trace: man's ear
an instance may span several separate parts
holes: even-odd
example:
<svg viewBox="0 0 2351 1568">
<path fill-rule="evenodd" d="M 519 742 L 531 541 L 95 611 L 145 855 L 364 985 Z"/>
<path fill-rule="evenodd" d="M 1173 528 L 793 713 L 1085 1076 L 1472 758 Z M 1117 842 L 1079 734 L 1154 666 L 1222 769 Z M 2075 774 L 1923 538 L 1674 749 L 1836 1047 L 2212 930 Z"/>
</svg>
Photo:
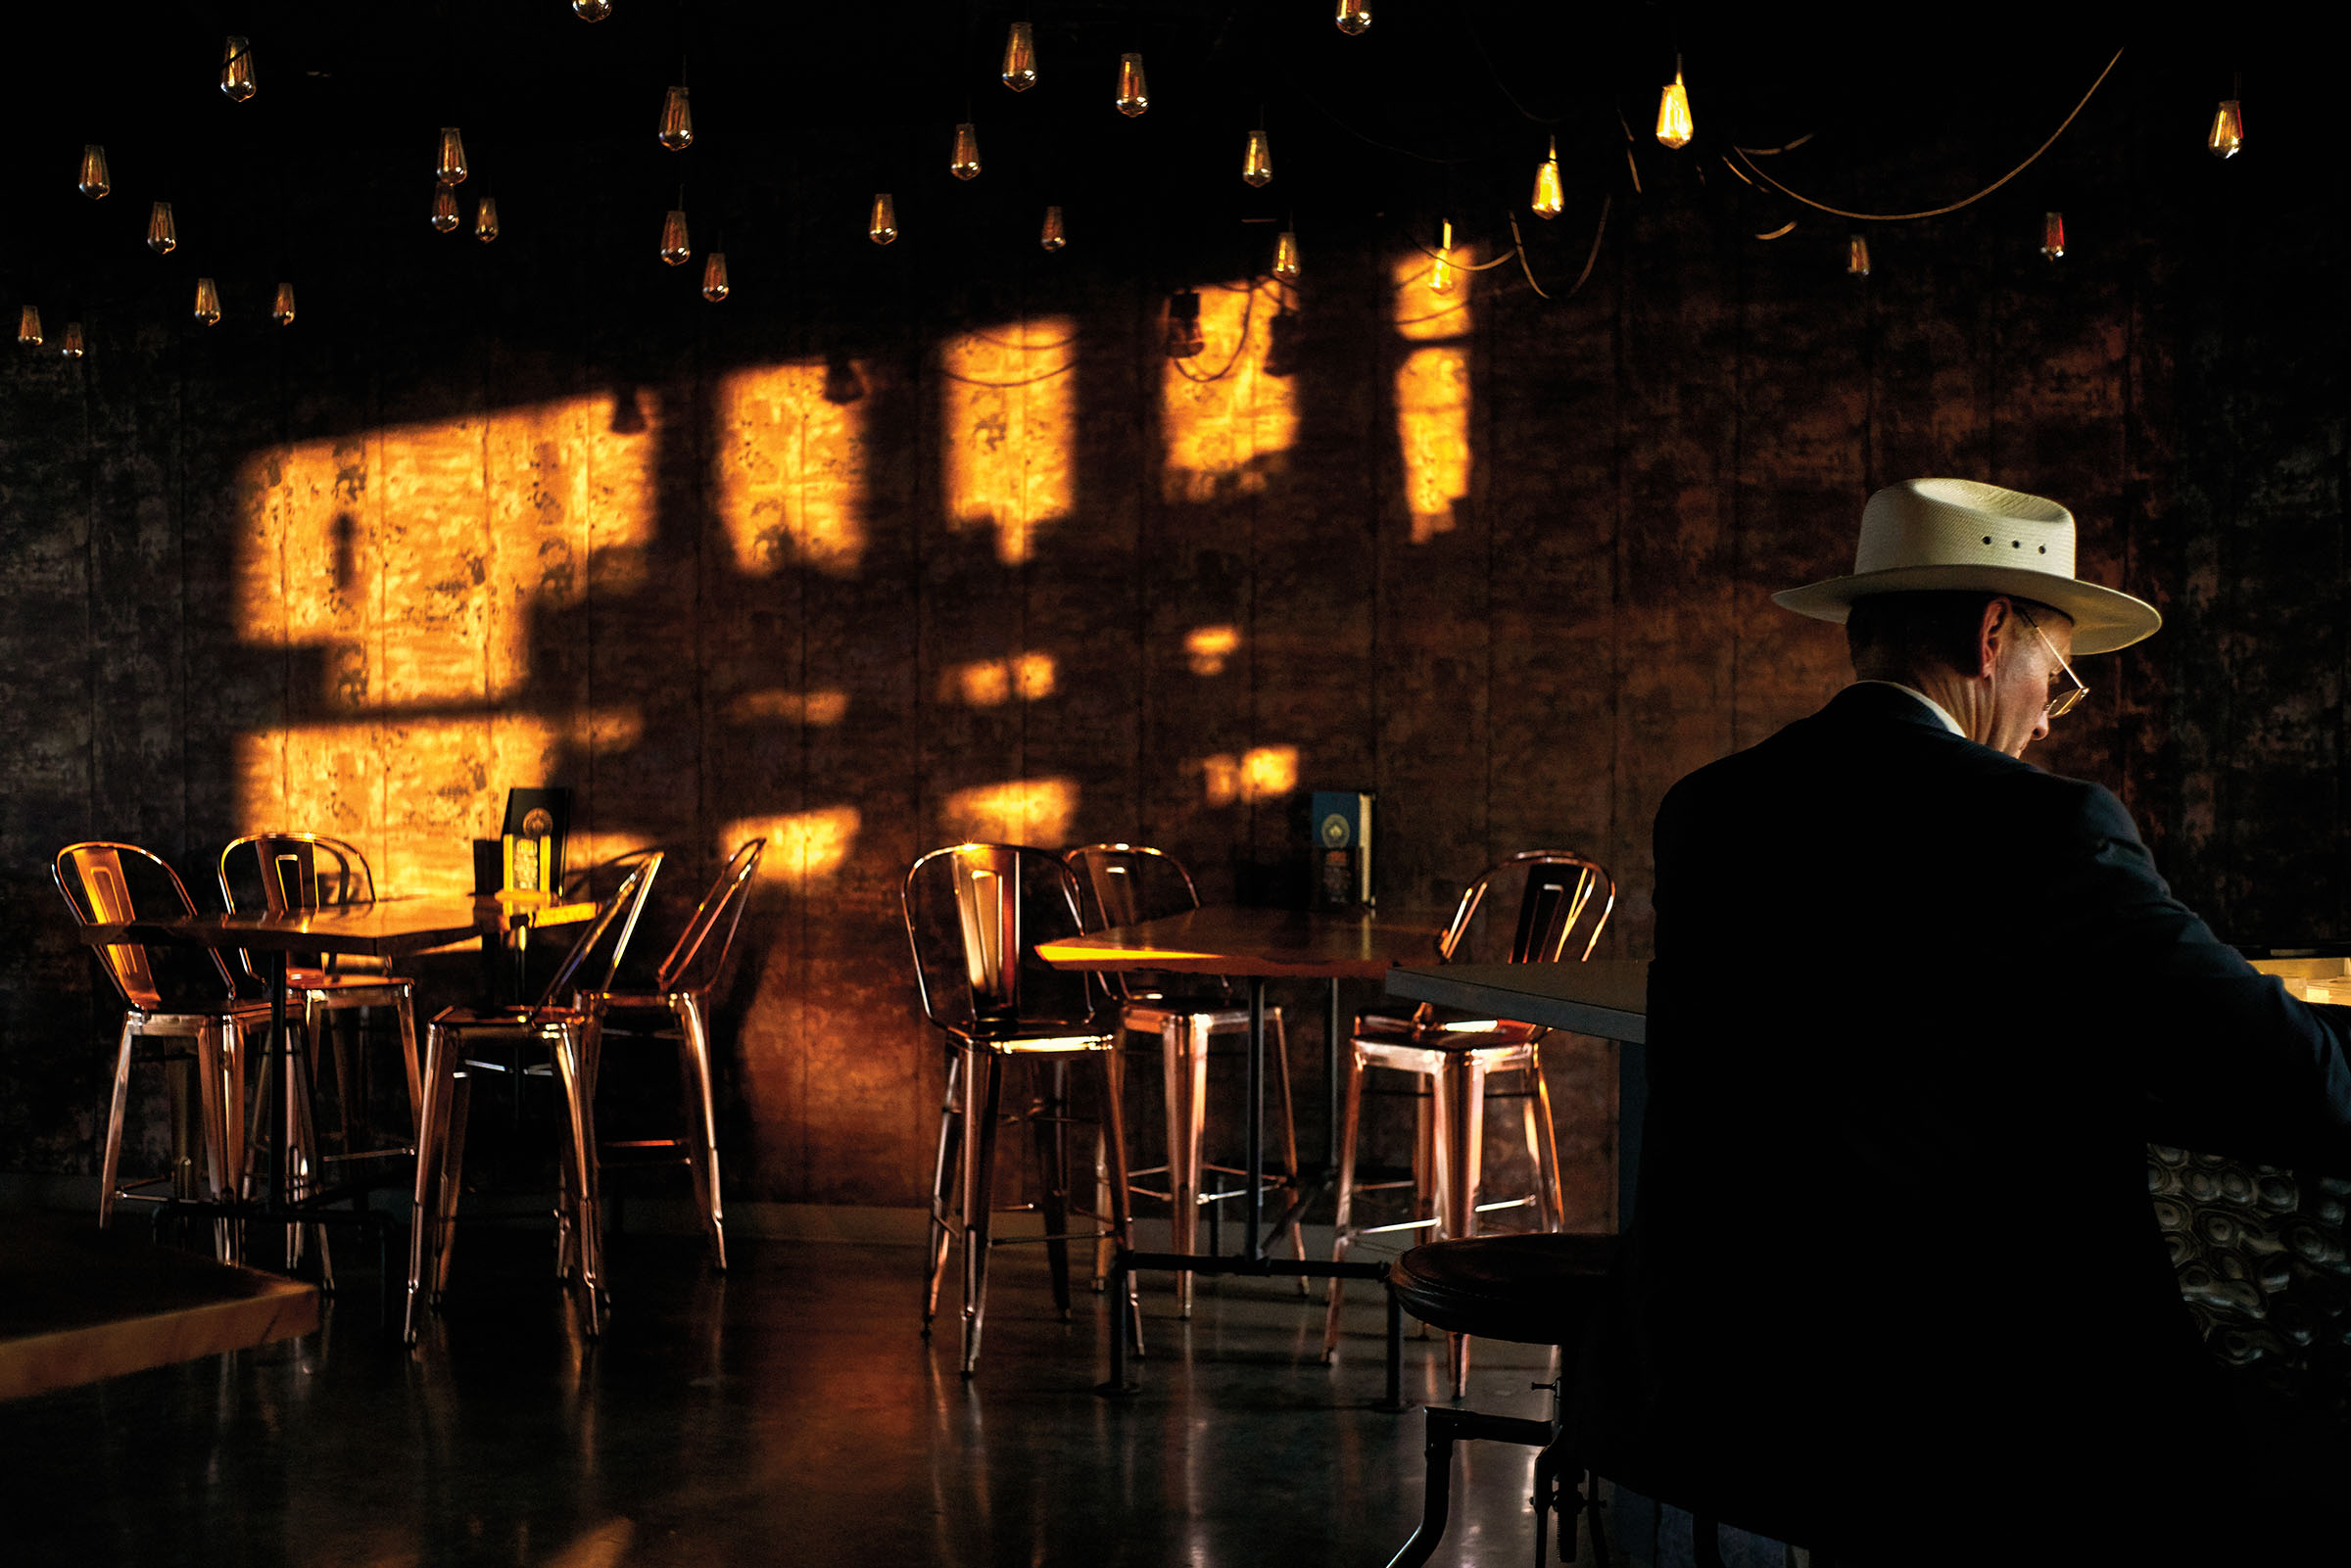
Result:
<svg viewBox="0 0 2351 1568">
<path fill-rule="evenodd" d="M 1998 650 L 2013 621 L 2012 607 L 2005 597 L 1994 597 L 1986 604 L 1979 626 L 1978 644 L 1979 667 L 1976 673 L 1979 678 L 1991 678 L 1995 672 Z"/>
</svg>

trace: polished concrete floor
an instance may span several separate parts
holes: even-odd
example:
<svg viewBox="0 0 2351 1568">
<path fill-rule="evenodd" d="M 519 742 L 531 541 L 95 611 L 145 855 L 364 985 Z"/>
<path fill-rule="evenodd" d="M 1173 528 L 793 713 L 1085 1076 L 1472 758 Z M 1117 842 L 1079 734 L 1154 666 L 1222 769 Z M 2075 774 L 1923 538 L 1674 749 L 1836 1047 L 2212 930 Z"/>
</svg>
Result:
<svg viewBox="0 0 2351 1568">
<path fill-rule="evenodd" d="M 1363 1290 L 1337 1364 L 1319 1360 L 1321 1309 L 1279 1281 L 1204 1281 L 1193 1319 L 1176 1321 L 1165 1276 L 1145 1280 L 1150 1350 L 1136 1398 L 1106 1402 L 1092 1391 L 1106 1369 L 1101 1299 L 1080 1291 L 1075 1323 L 1052 1311 L 1040 1248 L 999 1253 L 984 1359 L 977 1379 L 957 1374 L 951 1318 L 930 1345 L 917 1332 L 918 1249 L 740 1240 L 728 1276 L 706 1274 L 693 1239 L 624 1235 L 611 1248 L 616 1308 L 601 1343 L 584 1344 L 546 1266 L 544 1232 L 486 1228 L 465 1237 L 446 1311 L 413 1354 L 381 1327 L 369 1274 L 352 1260 L 319 1334 L 0 1405 L 1 1560 L 16 1563 L 547 1564 L 574 1568 L 693 1563 L 1381 1565 L 1412 1531 L 1421 1498 L 1421 1416 L 1383 1414 L 1379 1296 Z M 1531 1562 L 1528 1449 L 1469 1445 L 1459 1464 L 1454 1526 L 1440 1564 Z M 1543 1414 L 1547 1352 L 1481 1344 L 1469 1404 L 1505 1413 Z M 1439 1394 L 1443 1341 L 1406 1341 L 1407 1397 Z"/>
</svg>

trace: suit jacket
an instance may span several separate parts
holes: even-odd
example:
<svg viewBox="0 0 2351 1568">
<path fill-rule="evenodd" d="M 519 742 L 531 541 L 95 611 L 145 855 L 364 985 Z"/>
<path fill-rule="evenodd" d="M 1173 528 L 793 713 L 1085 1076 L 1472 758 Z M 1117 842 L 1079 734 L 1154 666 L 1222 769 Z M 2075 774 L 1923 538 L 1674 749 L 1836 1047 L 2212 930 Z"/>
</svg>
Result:
<svg viewBox="0 0 2351 1568">
<path fill-rule="evenodd" d="M 1986 1489 L 2021 1479 L 2126 1494 L 2149 1446 L 2226 1422 L 2212 1369 L 2187 1318 L 2146 1197 L 2145 1144 L 2152 1139 L 2282 1164 L 2351 1164 L 2351 1070 L 2340 1026 L 2255 972 L 2170 893 L 2117 798 L 1954 736 L 1906 692 L 1864 683 L 1764 742 L 1694 773 L 1671 789 L 1655 821 L 1655 959 L 1651 982 L 1650 1080 L 1617 1406 L 1633 1450 L 1789 1524 L 1982 1505 Z"/>
</svg>

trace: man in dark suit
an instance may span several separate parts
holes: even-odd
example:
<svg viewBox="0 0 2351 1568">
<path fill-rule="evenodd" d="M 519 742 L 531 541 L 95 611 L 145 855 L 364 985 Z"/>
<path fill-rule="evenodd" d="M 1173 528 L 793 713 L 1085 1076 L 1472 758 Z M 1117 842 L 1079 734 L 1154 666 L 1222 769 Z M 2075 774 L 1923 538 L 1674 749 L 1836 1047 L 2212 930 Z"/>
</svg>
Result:
<svg viewBox="0 0 2351 1568">
<path fill-rule="evenodd" d="M 1871 498 L 1854 574 L 1777 596 L 1787 608 L 1847 624 L 1858 680 L 1816 714 L 1678 783 L 1658 813 L 1649 1082 L 1620 1397 L 1630 1449 L 1727 1518 L 1910 1561 L 2050 1540 L 2028 1513 L 2093 1540 L 2188 1524 L 2198 1498 L 2162 1496 L 2186 1451 L 2215 1486 L 2239 1449 L 2226 1396 L 2187 1317 L 2146 1197 L 2149 1139 L 2273 1162 L 2351 1167 L 2351 1074 L 2342 1027 L 2253 970 L 2169 892 L 2120 801 L 2097 785 L 2041 773 L 2021 755 L 2083 691 L 2070 658 L 2130 644 L 2159 626 L 2152 606 L 2074 578 L 2074 519 L 2056 503 L 1968 481 L 1924 480 Z"/>
</svg>

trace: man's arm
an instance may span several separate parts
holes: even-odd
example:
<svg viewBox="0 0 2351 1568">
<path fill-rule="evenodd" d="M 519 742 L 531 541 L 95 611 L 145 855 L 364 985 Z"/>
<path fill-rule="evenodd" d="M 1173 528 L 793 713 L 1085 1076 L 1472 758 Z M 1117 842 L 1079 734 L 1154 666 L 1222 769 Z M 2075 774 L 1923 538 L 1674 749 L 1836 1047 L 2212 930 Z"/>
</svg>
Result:
<svg viewBox="0 0 2351 1568">
<path fill-rule="evenodd" d="M 2042 910 L 2051 918 L 2050 963 L 2078 968 L 2069 984 L 2093 1049 L 2106 1048 L 2110 1069 L 2136 1079 L 2147 1097 L 2149 1138 L 2280 1164 L 2315 1164 L 2351 1174 L 2351 1010 L 2312 1007 L 2290 996 L 2280 981 L 2257 972 L 2167 888 L 2121 801 L 2098 785 L 2071 784 L 2078 801 Z"/>
</svg>

